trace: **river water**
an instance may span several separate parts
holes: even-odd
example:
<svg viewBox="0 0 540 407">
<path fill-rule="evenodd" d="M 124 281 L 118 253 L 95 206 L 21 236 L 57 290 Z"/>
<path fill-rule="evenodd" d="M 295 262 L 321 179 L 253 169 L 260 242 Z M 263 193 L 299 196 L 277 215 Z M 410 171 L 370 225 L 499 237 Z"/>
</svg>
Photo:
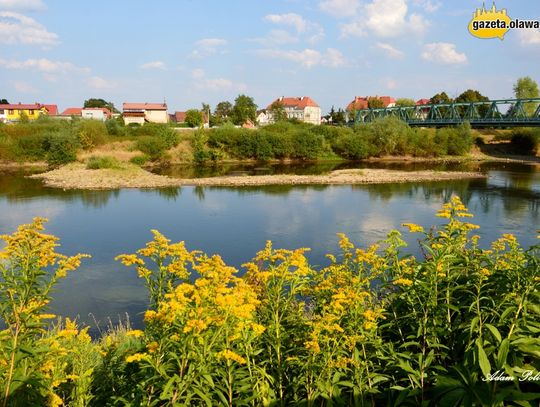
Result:
<svg viewBox="0 0 540 407">
<path fill-rule="evenodd" d="M 454 194 L 459 195 L 475 216 L 472 222 L 480 225 L 481 243 L 485 246 L 504 233 L 514 233 L 522 245 L 527 247 L 536 243 L 536 230 L 540 228 L 540 166 L 510 163 L 437 164 L 436 169 L 480 170 L 489 176 L 484 180 L 464 180 L 407 184 L 391 184 L 356 186 L 274 186 L 232 188 L 218 187 L 187 187 L 156 190 L 68 191 L 43 187 L 41 181 L 26 179 L 23 173 L 0 173 L 0 234 L 11 233 L 20 223 L 29 223 L 34 216 L 49 218 L 46 231 L 60 237 L 60 252 L 70 255 L 80 252 L 93 255 L 77 272 L 72 273 L 58 285 L 52 304 L 53 312 L 64 316 L 79 317 L 82 322 L 104 328 L 110 319 L 114 322 L 129 316 L 134 326 L 140 326 L 142 313 L 147 303 L 146 293 L 134 270 L 128 269 L 112 259 L 119 254 L 134 252 L 152 238 L 150 229 L 157 229 L 174 241 L 184 240 L 188 249 L 220 254 L 226 262 L 237 267 L 249 260 L 271 239 L 277 248 L 311 247 L 311 264 L 326 265 L 325 253 L 337 253 L 337 233 L 344 232 L 359 246 L 368 245 L 384 238 L 388 231 L 406 222 L 417 223 L 427 228 L 444 222 L 434 214 Z M 360 167 L 351 163 L 292 166 L 223 166 L 211 168 L 178 167 L 160 171 L 173 176 L 201 176 L 226 174 L 319 173 L 338 168 Z M 435 168 L 433 164 L 362 164 L 361 166 L 407 169 Z M 408 252 L 419 254 L 415 235 L 405 235 L 410 245 Z"/>
</svg>

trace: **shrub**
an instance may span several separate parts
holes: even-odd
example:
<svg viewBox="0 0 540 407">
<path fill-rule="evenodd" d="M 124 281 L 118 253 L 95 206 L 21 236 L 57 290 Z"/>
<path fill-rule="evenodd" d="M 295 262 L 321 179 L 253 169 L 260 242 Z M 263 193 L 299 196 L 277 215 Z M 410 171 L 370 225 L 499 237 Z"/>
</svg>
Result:
<svg viewBox="0 0 540 407">
<path fill-rule="evenodd" d="M 135 147 L 149 157 L 150 160 L 154 161 L 162 157 L 163 154 L 167 148 L 165 141 L 161 138 L 153 136 L 139 136 L 136 142 Z"/>
<path fill-rule="evenodd" d="M 447 143 L 447 153 L 450 155 L 463 155 L 469 153 L 474 141 L 471 130 L 470 124 L 466 122 L 463 124 L 454 128 L 449 129 Z"/>
<path fill-rule="evenodd" d="M 82 148 L 86 150 L 92 149 L 98 146 L 106 143 L 108 134 L 106 125 L 102 121 L 96 120 L 91 120 L 85 119 L 80 121 L 76 124 L 76 128 L 75 130 L 78 137 L 79 143 Z"/>
<path fill-rule="evenodd" d="M 121 118 L 117 119 L 113 118 L 105 121 L 105 125 L 109 136 L 125 136 L 127 131 L 125 130 L 127 130 L 122 119 Z"/>
<path fill-rule="evenodd" d="M 531 155 L 535 155 L 538 150 L 538 146 L 540 142 L 540 130 L 536 129 L 520 128 L 522 129 L 514 129 L 511 134 L 511 145 L 513 150 L 520 154 Z"/>
<path fill-rule="evenodd" d="M 369 140 L 381 154 L 402 154 L 407 152 L 407 143 L 410 138 L 411 128 L 403 121 L 393 116 L 389 116 L 384 118 L 378 119 L 368 125 L 369 131 Z"/>
<path fill-rule="evenodd" d="M 292 135 L 291 141 L 293 148 L 292 158 L 296 158 L 304 160 L 313 160 L 327 151 L 325 149 L 324 137 L 319 134 L 315 134 L 307 130 L 297 130 Z"/>
<path fill-rule="evenodd" d="M 68 132 L 62 132 L 62 133 L 51 135 L 46 139 L 47 150 L 46 161 L 52 165 L 60 165 L 75 161 L 77 157 L 77 150 L 79 146 L 77 139 Z"/>
<path fill-rule="evenodd" d="M 149 158 L 148 156 L 144 155 L 137 155 L 139 156 L 135 156 L 130 159 L 129 162 L 139 166 L 142 166 L 148 162 Z"/>
<path fill-rule="evenodd" d="M 120 162 L 116 158 L 108 156 L 91 156 L 88 160 L 86 167 L 88 169 L 116 169 L 121 168 Z"/>
<path fill-rule="evenodd" d="M 169 126 L 165 124 L 148 123 L 143 126 L 138 128 L 134 131 L 134 135 L 138 137 L 153 137 L 161 140 L 162 143 L 165 147 L 165 149 L 169 149 L 178 145 L 179 141 L 179 137 L 177 132 Z"/>
<path fill-rule="evenodd" d="M 348 159 L 357 160 L 366 158 L 371 155 L 371 149 L 367 138 L 359 132 L 353 132 L 352 130 L 348 132 L 340 134 L 334 143 L 334 151 L 342 157 Z"/>
<path fill-rule="evenodd" d="M 54 133 L 38 133 L 14 138 L 13 152 L 15 157 L 20 160 L 37 161 L 46 159 L 47 151 L 49 147 L 48 140 L 52 137 L 54 137 Z"/>
</svg>

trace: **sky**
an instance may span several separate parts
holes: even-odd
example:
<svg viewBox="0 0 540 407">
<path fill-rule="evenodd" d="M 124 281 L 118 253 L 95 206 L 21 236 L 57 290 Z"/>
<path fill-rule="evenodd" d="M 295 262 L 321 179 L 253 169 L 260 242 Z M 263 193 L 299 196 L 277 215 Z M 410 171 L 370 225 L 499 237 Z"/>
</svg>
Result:
<svg viewBox="0 0 540 407">
<path fill-rule="evenodd" d="M 530 76 L 540 83 L 540 29 L 510 30 L 503 39 L 479 39 L 466 30 L 474 12 L 484 2 L 477 0 L 147 0 L 84 1 L 62 0 L 0 0 L 0 97 L 12 102 L 57 104 L 60 110 L 70 107 L 81 107 L 87 98 L 102 98 L 120 107 L 123 102 L 167 102 L 169 112 L 200 108 L 203 102 L 214 106 L 221 101 L 233 101 L 240 94 L 250 95 L 261 109 L 280 96 L 309 96 L 320 105 L 324 115 L 331 107 L 344 108 L 355 96 L 384 95 L 421 99 L 445 90 L 452 98 L 472 87 L 492 99 L 513 97 L 513 85 L 519 77 Z M 505 8 L 512 19 L 540 19 L 540 0 L 497 0 L 497 9 Z"/>
</svg>

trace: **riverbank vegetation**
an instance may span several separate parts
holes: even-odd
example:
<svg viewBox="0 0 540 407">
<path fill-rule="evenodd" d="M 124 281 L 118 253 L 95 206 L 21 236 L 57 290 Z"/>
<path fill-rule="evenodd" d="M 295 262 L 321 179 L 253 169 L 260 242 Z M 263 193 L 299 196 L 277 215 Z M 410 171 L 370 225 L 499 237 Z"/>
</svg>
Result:
<svg viewBox="0 0 540 407">
<path fill-rule="evenodd" d="M 221 257 L 188 250 L 183 242 L 173 243 L 155 230 L 151 241 L 135 253 L 118 256 L 117 260 L 138 273 L 148 290 L 149 309 L 144 314 L 144 329 L 119 327 L 93 340 L 78 322 L 51 315 L 48 306 L 55 283 L 77 268 L 86 255 L 65 256 L 57 253 L 57 239 L 45 233 L 43 218 L 2 238 L 6 244 L 0 253 L 0 315 L 5 328 L 0 334 L 0 402 L 4 405 L 102 406 L 107 405 L 254 405 L 296 405 L 315 406 L 338 405 L 533 405 L 540 396 L 540 252 L 540 244 L 523 249 L 512 235 L 505 235 L 490 244 L 481 242 L 469 212 L 455 196 L 437 214 L 447 223 L 427 230 L 416 224 L 403 224 L 409 233 L 417 233 L 423 254 L 420 259 L 410 255 L 399 231 L 391 231 L 383 242 L 367 248 L 358 248 L 342 234 L 339 254 L 328 255 L 328 267 L 312 267 L 306 256 L 308 249 L 276 249 L 270 243 L 239 271 L 225 264 Z"/>
</svg>

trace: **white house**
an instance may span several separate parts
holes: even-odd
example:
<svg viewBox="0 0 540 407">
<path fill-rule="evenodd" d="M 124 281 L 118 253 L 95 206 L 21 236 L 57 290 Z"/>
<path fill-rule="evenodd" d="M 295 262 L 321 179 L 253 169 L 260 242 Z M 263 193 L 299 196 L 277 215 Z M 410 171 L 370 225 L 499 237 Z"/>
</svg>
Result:
<svg viewBox="0 0 540 407">
<path fill-rule="evenodd" d="M 91 119 L 105 121 L 110 118 L 111 118 L 111 113 L 109 109 L 105 108 L 82 108 L 81 111 L 81 117 L 84 119 Z"/>
<path fill-rule="evenodd" d="M 321 124 L 321 110 L 318 104 L 309 97 L 305 96 L 301 97 L 280 97 L 267 107 L 267 111 L 272 109 L 272 105 L 277 104 L 282 104 L 288 119 L 296 119 L 300 121 L 312 124 L 319 125 Z"/>
<path fill-rule="evenodd" d="M 136 123 L 142 125 L 146 122 L 159 123 L 168 123 L 169 117 L 167 110 L 167 105 L 164 103 L 123 103 L 123 117 L 126 125 L 133 123 Z"/>
</svg>

